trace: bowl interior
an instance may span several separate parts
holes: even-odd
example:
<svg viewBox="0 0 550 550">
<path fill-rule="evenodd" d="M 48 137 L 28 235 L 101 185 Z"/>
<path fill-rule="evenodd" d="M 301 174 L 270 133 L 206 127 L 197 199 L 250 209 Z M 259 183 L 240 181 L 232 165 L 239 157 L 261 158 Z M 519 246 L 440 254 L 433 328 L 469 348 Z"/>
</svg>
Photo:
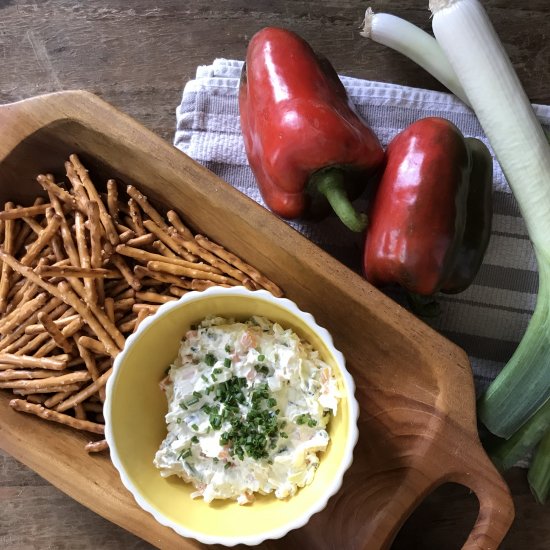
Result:
<svg viewBox="0 0 550 550">
<path fill-rule="evenodd" d="M 193 297 L 190 293 L 184 301 L 160 313 L 138 333 L 118 362 L 116 372 L 110 384 L 110 394 L 108 400 L 111 436 L 116 454 L 135 495 L 158 513 L 173 527 L 182 527 L 184 534 L 197 534 L 217 538 L 233 538 L 241 540 L 261 534 L 274 533 L 316 510 L 343 476 L 342 465 L 349 451 L 350 423 L 353 419 L 349 399 L 342 398 L 337 416 L 332 419 L 328 428 L 331 438 L 328 450 L 321 455 L 321 462 L 312 485 L 299 490 L 296 496 L 286 500 L 279 500 L 272 496 L 259 496 L 252 506 L 240 506 L 232 501 L 216 501 L 207 505 L 202 499 L 192 500 L 190 494 L 194 488 L 175 477 L 163 478 L 153 464 L 154 455 L 166 434 L 165 416 L 167 409 L 165 396 L 159 387 L 159 382 L 165 375 L 165 371 L 176 357 L 180 341 L 191 325 L 212 314 L 230 317 L 242 320 L 254 315 L 261 315 L 292 329 L 316 348 L 327 363 L 332 364 L 344 394 L 352 391 L 338 364 L 338 360 L 331 352 L 320 335 L 281 303 L 274 303 L 254 295 L 246 296 L 223 295 L 203 296 L 197 293 Z"/>
</svg>

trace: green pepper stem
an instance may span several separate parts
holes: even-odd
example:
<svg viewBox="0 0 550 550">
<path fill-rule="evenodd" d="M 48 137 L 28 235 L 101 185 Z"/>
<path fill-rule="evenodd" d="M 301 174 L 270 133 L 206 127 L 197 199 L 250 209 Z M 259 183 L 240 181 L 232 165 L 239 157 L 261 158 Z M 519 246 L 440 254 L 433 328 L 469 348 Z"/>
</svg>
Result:
<svg viewBox="0 0 550 550">
<path fill-rule="evenodd" d="M 344 175 L 341 169 L 335 168 L 325 170 L 321 171 L 313 175 L 311 182 L 316 190 L 321 194 L 325 196 L 336 214 L 343 223 L 351 230 L 355 232 L 361 232 L 367 227 L 367 218 L 366 214 L 357 212 L 354 208 L 346 193 L 344 185 Z"/>
</svg>

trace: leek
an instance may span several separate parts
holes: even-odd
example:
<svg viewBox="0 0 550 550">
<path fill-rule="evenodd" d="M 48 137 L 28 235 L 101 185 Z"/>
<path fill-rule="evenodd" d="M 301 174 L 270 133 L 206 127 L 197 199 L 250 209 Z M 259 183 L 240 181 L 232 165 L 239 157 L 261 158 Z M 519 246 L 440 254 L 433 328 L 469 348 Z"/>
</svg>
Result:
<svg viewBox="0 0 550 550">
<path fill-rule="evenodd" d="M 529 454 L 536 446 L 550 431 L 550 401 L 548 401 L 538 412 L 529 419 L 529 421 L 508 440 L 501 440 L 491 448 L 488 449 L 492 460 L 500 470 L 506 470 L 512 467 L 518 462 Z"/>
<path fill-rule="evenodd" d="M 536 255 L 539 273 L 539 287 L 536 307 L 525 334 L 513 356 L 479 401 L 479 417 L 490 431 L 508 440 L 550 397 L 550 146 L 508 57 L 485 11 L 478 0 L 430 0 L 430 8 L 433 14 L 432 27 L 436 37 L 460 82 L 490 142 L 519 205 Z"/>
<path fill-rule="evenodd" d="M 528 480 L 532 491 L 537 501 L 543 505 L 547 502 L 550 491 L 550 431 L 547 431 L 539 445 L 528 473 Z"/>
<path fill-rule="evenodd" d="M 414 61 L 439 81 L 465 103 L 469 105 L 466 95 L 446 57 L 435 38 L 415 25 L 401 18 L 385 13 L 375 13 L 370 7 L 366 10 L 360 34 L 364 37 L 395 50 Z"/>
</svg>

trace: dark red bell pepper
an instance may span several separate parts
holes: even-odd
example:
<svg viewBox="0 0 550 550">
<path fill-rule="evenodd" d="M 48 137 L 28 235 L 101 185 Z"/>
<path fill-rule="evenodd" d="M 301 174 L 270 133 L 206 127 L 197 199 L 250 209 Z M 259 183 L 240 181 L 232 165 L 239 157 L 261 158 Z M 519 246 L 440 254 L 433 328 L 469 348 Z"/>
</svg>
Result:
<svg viewBox="0 0 550 550">
<path fill-rule="evenodd" d="M 414 294 L 428 296 L 440 291 L 454 293 L 464 290 L 471 284 L 480 267 L 489 242 L 492 218 L 492 157 L 482 141 L 471 138 L 465 139 L 457 127 L 448 120 L 432 117 L 417 121 L 398 134 L 389 145 L 386 152 L 387 164 L 372 203 L 364 252 L 364 272 L 367 279 L 375 285 L 397 284 Z"/>
<path fill-rule="evenodd" d="M 247 156 L 265 202 L 273 212 L 287 219 L 314 217 L 326 213 L 327 200 L 345 224 L 356 232 L 364 229 L 366 218 L 355 211 L 350 203 L 363 191 L 370 177 L 379 171 L 384 159 L 383 150 L 376 136 L 355 111 L 338 76 L 328 60 L 317 55 L 307 42 L 291 31 L 270 27 L 259 31 L 250 41 L 242 74 L 239 97 L 241 125 Z"/>
</svg>

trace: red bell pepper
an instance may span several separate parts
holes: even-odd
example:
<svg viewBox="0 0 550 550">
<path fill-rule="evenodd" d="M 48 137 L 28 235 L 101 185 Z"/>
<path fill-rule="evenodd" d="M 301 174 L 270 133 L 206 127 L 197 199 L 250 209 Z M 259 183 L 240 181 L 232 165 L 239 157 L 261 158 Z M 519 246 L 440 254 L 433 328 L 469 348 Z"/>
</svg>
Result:
<svg viewBox="0 0 550 550">
<path fill-rule="evenodd" d="M 479 269 L 489 242 L 492 217 L 492 157 L 482 141 L 471 138 L 465 139 L 457 127 L 445 119 L 434 117 L 417 121 L 397 135 L 386 150 L 387 164 L 371 206 L 364 252 L 364 272 L 368 280 L 378 286 L 396 283 L 412 293 L 424 296 L 432 295 L 438 291 L 453 293 L 462 291 L 470 285 Z"/>
<path fill-rule="evenodd" d="M 318 56 L 304 40 L 294 33 L 280 28 L 265 28 L 253 36 L 249 44 L 240 86 L 239 101 L 241 124 L 247 156 L 265 202 L 276 214 L 288 219 L 314 217 L 326 212 L 327 200 L 345 224 L 353 230 L 360 231 L 365 228 L 366 218 L 355 211 L 350 202 L 364 190 L 369 178 L 379 170 L 384 160 L 383 150 L 376 136 L 355 111 L 337 74 L 327 59 Z"/>
</svg>

